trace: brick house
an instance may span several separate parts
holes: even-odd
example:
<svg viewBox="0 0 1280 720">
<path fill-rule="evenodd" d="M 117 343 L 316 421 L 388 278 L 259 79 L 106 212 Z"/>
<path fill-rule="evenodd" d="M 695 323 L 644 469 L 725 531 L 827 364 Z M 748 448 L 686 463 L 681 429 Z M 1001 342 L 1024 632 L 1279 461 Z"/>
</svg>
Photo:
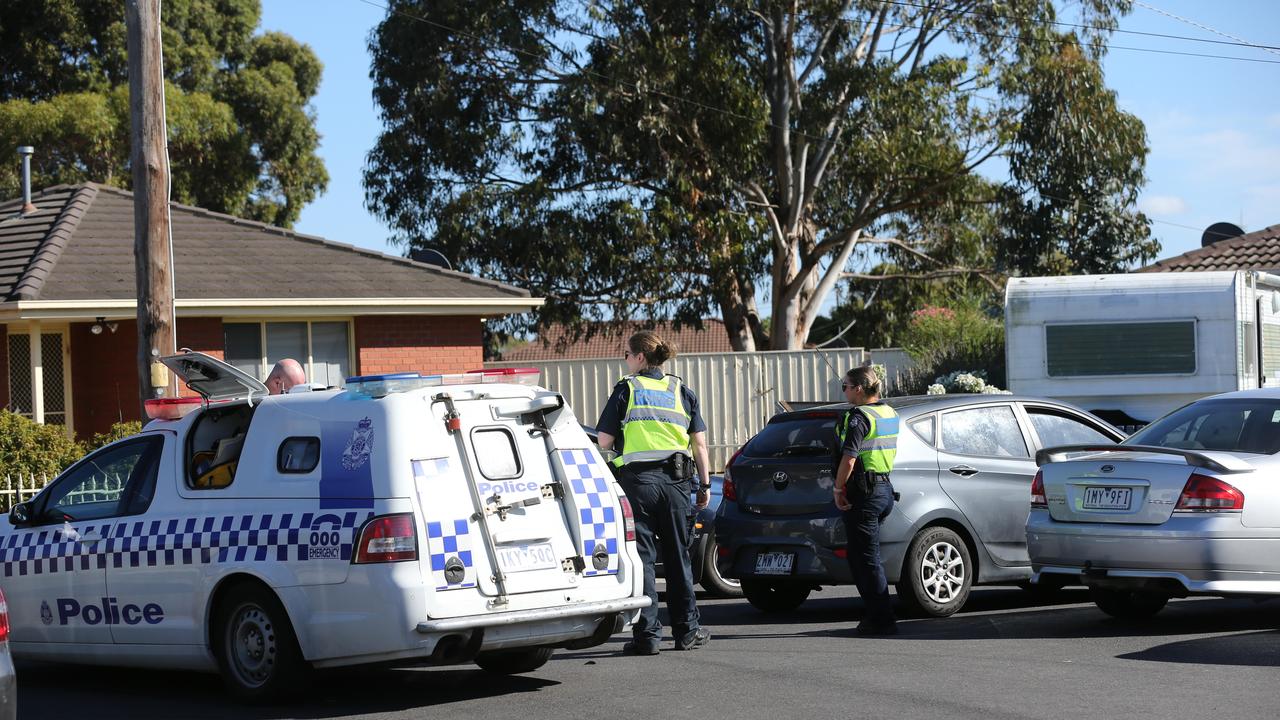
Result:
<svg viewBox="0 0 1280 720">
<path fill-rule="evenodd" d="M 543 303 L 525 290 L 454 271 L 192 207 L 171 204 L 177 346 L 207 352 L 263 379 L 276 359 L 293 356 L 304 364 L 310 381 L 338 385 L 348 376 L 410 370 L 448 373 L 480 368 L 483 360 L 482 319 L 527 311 Z M 44 422 L 65 424 L 80 437 L 108 429 L 112 423 L 137 418 L 136 314 L 133 193 L 96 183 L 51 187 L 31 197 L 35 208 L 24 208 L 21 199 L 0 203 L 0 320 L 7 343 L 0 357 L 0 405 Z"/>
<path fill-rule="evenodd" d="M 1280 225 L 1274 225 L 1266 228 L 1210 243 L 1185 253 L 1158 261 L 1142 268 L 1137 272 L 1181 272 L 1255 270 L 1271 273 L 1280 273 Z"/>
</svg>

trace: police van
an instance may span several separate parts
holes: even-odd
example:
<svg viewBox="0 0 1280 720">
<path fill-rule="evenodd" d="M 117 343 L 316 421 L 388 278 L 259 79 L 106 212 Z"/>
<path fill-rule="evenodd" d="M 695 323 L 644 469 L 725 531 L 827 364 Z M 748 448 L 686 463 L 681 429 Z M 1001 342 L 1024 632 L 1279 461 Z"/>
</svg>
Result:
<svg viewBox="0 0 1280 720">
<path fill-rule="evenodd" d="M 201 397 L 151 399 L 144 431 L 87 455 L 0 522 L 0 565 L 10 609 L 12 652 L 19 657 L 87 663 L 219 671 L 232 691 L 247 699 L 265 698 L 297 686 L 306 669 L 389 662 L 474 663 L 501 674 L 527 672 L 546 664 L 554 648 L 594 647 L 630 625 L 646 604 L 630 505 L 560 394 L 536 388 L 536 374 L 392 375 L 351 378 L 343 390 L 303 386 L 273 397 L 258 380 L 208 355 L 189 352 L 162 360 Z"/>
</svg>

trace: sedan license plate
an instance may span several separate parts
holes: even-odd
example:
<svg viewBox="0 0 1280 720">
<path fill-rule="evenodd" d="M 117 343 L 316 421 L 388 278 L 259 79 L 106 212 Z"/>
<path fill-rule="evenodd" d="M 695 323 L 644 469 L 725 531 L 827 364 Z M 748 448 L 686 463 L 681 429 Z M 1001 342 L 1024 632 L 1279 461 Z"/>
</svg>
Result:
<svg viewBox="0 0 1280 720">
<path fill-rule="evenodd" d="M 558 567 L 560 563 L 554 554 L 551 543 L 536 543 L 532 544 L 506 545 L 497 547 L 498 559 L 504 573 L 514 573 L 554 568 Z"/>
<path fill-rule="evenodd" d="M 755 570 L 756 574 L 765 575 L 787 575 L 791 574 L 795 557 L 795 553 L 779 552 L 758 553 Z"/>
<path fill-rule="evenodd" d="M 1127 487 L 1086 487 L 1083 504 L 1083 509 L 1116 509 L 1127 510 L 1130 506 L 1132 490 Z"/>
</svg>

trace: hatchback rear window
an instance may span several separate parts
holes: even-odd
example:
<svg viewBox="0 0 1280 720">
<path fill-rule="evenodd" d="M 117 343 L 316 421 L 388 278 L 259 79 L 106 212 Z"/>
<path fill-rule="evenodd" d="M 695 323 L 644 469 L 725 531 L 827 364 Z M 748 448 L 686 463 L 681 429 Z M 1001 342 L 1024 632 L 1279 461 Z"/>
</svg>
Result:
<svg viewBox="0 0 1280 720">
<path fill-rule="evenodd" d="M 1123 444 L 1144 445 L 1196 450 L 1209 450 L 1263 454 L 1272 454 L 1280 450 L 1280 401 L 1264 399 L 1224 399 L 1203 401 L 1190 404 L 1145 427 L 1126 440 Z"/>
<path fill-rule="evenodd" d="M 811 456 L 832 455 L 837 452 L 835 432 L 836 415 L 829 413 L 810 415 L 771 422 L 748 442 L 743 454 L 755 457 Z"/>
</svg>

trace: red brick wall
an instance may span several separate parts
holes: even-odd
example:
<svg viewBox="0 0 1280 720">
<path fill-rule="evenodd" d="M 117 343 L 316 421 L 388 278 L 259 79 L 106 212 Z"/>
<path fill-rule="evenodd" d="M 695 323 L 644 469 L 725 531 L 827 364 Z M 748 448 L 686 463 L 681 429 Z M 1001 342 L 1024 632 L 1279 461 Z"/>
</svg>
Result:
<svg viewBox="0 0 1280 720">
<path fill-rule="evenodd" d="M 481 368 L 483 364 L 482 325 L 478 316 L 368 316 L 355 318 L 355 343 L 357 350 L 357 374 L 364 375 L 412 371 L 426 373 L 457 373 Z"/>
<path fill-rule="evenodd" d="M 98 432 L 105 432 L 116 422 L 139 419 L 138 402 L 139 394 L 136 363 L 137 331 L 135 320 L 119 321 L 116 333 L 91 334 L 91 323 L 73 323 L 70 327 L 70 342 L 74 427 L 78 437 L 87 438 Z M 178 321 L 178 348 L 188 348 L 222 358 L 225 349 L 221 318 L 189 318 Z"/>
</svg>

